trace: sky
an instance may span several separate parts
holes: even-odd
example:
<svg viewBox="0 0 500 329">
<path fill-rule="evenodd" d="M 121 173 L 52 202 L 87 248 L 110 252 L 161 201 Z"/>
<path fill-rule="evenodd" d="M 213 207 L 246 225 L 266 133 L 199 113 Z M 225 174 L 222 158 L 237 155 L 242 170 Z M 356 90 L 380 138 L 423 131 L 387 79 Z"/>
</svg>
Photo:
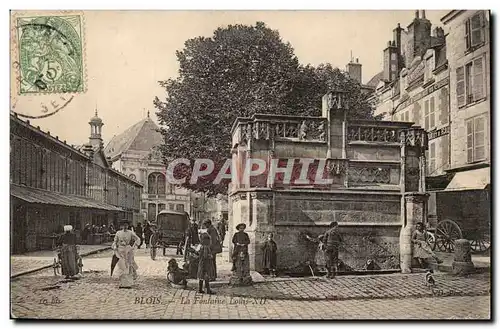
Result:
<svg viewBox="0 0 500 329">
<path fill-rule="evenodd" d="M 258 21 L 263 21 L 272 29 L 278 30 L 283 40 L 290 42 L 300 63 L 316 65 L 326 62 L 343 69 L 350 59 L 351 54 L 362 63 L 362 79 L 365 84 L 372 76 L 381 71 L 383 50 L 392 36 L 392 31 L 399 23 L 405 29 L 415 16 L 415 11 L 402 11 L 199 11 L 84 11 L 85 59 L 87 82 L 87 90 L 77 95 L 63 110 L 48 118 L 31 120 L 32 124 L 73 144 L 87 143 L 90 133 L 89 120 L 94 114 L 96 108 L 104 123 L 102 130 L 105 144 L 115 135 L 120 133 L 146 116 L 147 111 L 151 112 L 150 116 L 156 120 L 155 110 L 152 103 L 155 96 L 164 98 L 164 89 L 158 85 L 158 81 L 177 77 L 178 67 L 175 51 L 182 50 L 185 40 L 199 36 L 211 36 L 217 27 L 233 24 L 254 24 Z M 426 16 L 434 26 L 442 26 L 439 19 L 449 11 L 426 10 Z"/>
</svg>

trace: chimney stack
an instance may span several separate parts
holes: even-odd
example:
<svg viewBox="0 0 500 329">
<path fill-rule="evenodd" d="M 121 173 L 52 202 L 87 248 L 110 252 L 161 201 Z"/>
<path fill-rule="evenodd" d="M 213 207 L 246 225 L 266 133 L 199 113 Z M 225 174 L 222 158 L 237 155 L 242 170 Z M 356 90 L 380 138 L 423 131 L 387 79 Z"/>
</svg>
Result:
<svg viewBox="0 0 500 329">
<path fill-rule="evenodd" d="M 419 10 L 416 10 L 415 14 L 415 18 L 417 19 L 421 18 L 419 16 Z"/>
<path fill-rule="evenodd" d="M 361 84 L 362 82 L 362 64 L 359 63 L 359 58 L 356 58 L 355 62 L 354 60 L 351 56 L 351 61 L 347 64 L 346 69 L 351 79 L 355 80 L 356 81 Z"/>
</svg>

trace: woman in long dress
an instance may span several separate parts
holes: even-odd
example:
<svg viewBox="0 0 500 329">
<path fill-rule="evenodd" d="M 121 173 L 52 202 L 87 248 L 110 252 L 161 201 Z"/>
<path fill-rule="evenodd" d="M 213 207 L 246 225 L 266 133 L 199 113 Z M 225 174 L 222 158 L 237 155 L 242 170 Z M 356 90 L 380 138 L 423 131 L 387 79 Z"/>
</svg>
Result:
<svg viewBox="0 0 500 329">
<path fill-rule="evenodd" d="M 76 243 L 76 235 L 72 231 L 72 226 L 67 224 L 64 228 L 64 234 L 60 236 L 59 243 L 60 247 L 59 254 L 61 265 L 62 274 L 67 278 L 75 277 L 80 271 L 79 264 L 79 256 L 77 252 Z"/>
<path fill-rule="evenodd" d="M 428 259 L 433 259 L 439 264 L 443 262 L 435 254 L 432 249 L 427 242 L 428 234 L 424 229 L 423 223 L 419 222 L 416 225 L 416 229 L 412 236 L 413 250 L 413 257 L 417 259 L 421 267 L 425 268 L 428 262 Z"/>
<path fill-rule="evenodd" d="M 137 274 L 138 266 L 135 261 L 134 257 L 135 249 L 140 242 L 140 238 L 132 231 L 128 229 L 129 224 L 129 220 L 121 220 L 121 231 L 116 232 L 112 248 L 116 257 L 119 259 L 117 264 L 120 271 L 120 288 L 131 288 L 134 282 L 137 278 Z"/>
</svg>

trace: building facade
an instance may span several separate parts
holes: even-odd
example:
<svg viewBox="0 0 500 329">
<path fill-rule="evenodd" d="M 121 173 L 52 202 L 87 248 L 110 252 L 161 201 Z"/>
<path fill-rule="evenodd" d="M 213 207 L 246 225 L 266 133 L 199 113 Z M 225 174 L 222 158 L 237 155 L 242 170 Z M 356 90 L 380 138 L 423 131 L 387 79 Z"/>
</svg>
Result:
<svg viewBox="0 0 500 329">
<path fill-rule="evenodd" d="M 159 212 L 166 209 L 178 211 L 185 211 L 192 215 L 191 203 L 192 193 L 185 189 L 168 183 L 167 180 L 166 166 L 163 162 L 161 154 L 158 148 L 161 144 L 163 139 L 158 127 L 150 117 L 149 112 L 147 117 L 129 128 L 119 135 L 113 137 L 107 145 L 104 152 L 108 160 L 116 170 L 131 178 L 140 182 L 144 187 L 141 197 L 141 217 L 134 220 L 134 224 L 145 220 L 154 221 Z"/>
<path fill-rule="evenodd" d="M 471 217 L 489 218 L 489 192 L 486 188 L 490 182 L 489 168 L 490 164 L 490 52 L 489 11 L 451 11 L 442 18 L 443 28 L 438 27 L 432 30 L 432 23 L 425 18 L 425 11 L 416 11 L 414 19 L 404 31 L 399 25 L 393 31 L 393 40 L 389 41 L 384 51 L 384 64 L 383 71 L 372 78 L 368 84 L 377 85 L 371 99 L 375 107 L 375 114 L 383 116 L 383 120 L 411 122 L 424 128 L 428 135 L 429 147 L 426 153 L 427 191 L 448 193 L 432 193 L 429 202 L 429 217 L 438 219 L 453 218 L 457 219 Z M 478 203 L 483 209 L 477 209 Z M 457 203 L 462 206 L 452 206 Z"/>
<path fill-rule="evenodd" d="M 109 167 L 102 151 L 101 134 L 102 120 L 95 115 L 91 120 L 91 136 L 88 144 L 78 148 L 72 146 L 47 133 L 14 115 L 10 116 L 10 166 L 11 252 L 16 253 L 49 248 L 52 244 L 51 235 L 64 225 L 72 224 L 79 239 L 82 228 L 87 224 L 100 225 L 117 225 L 120 218 L 131 218 L 139 212 L 141 185 Z"/>
<path fill-rule="evenodd" d="M 481 165 L 490 166 L 490 131 L 491 121 L 490 112 L 491 108 L 490 59 L 489 11 L 452 11 L 442 18 L 447 34 L 448 51 L 447 55 L 450 71 L 451 134 L 453 138 L 451 153 L 451 170 L 466 169 L 470 166 L 476 167 Z"/>
<path fill-rule="evenodd" d="M 444 175 L 450 164 L 450 113 L 449 90 L 449 72 L 446 57 L 446 43 L 443 29 L 438 27 L 431 32 L 431 22 L 425 18 L 425 10 L 421 15 L 417 12 L 413 21 L 405 31 L 398 25 L 394 30 L 393 40 L 388 42 L 387 46 L 384 50 L 384 65 L 383 78 L 378 83 L 372 98 L 375 108 L 375 115 L 381 115 L 384 120 L 407 122 L 411 122 L 428 132 L 429 142 L 429 149 L 426 154 L 427 164 L 427 176 L 431 177 Z"/>
</svg>

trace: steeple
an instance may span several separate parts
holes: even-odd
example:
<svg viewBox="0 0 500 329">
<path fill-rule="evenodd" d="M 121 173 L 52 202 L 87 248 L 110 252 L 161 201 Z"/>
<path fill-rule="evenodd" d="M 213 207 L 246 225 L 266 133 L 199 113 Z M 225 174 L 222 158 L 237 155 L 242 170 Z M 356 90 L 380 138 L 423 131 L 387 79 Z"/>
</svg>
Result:
<svg viewBox="0 0 500 329">
<path fill-rule="evenodd" d="M 90 119 L 89 124 L 91 128 L 90 136 L 89 139 L 89 143 L 94 147 L 103 147 L 102 130 L 102 126 L 104 125 L 101 118 L 98 117 L 98 112 L 96 107 L 95 112 L 95 116 Z"/>
</svg>

